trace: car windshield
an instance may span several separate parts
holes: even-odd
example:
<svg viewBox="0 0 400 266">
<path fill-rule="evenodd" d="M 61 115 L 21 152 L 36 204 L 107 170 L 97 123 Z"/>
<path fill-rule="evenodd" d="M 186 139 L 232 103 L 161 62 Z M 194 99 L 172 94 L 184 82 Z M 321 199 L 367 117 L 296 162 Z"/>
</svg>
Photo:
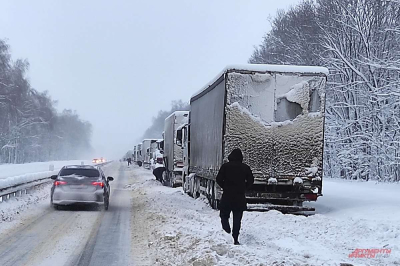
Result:
<svg viewBox="0 0 400 266">
<path fill-rule="evenodd" d="M 60 175 L 62 177 L 71 177 L 76 176 L 92 178 L 99 177 L 100 175 L 99 171 L 95 169 L 90 169 L 72 168 L 66 168 L 61 170 Z"/>
</svg>

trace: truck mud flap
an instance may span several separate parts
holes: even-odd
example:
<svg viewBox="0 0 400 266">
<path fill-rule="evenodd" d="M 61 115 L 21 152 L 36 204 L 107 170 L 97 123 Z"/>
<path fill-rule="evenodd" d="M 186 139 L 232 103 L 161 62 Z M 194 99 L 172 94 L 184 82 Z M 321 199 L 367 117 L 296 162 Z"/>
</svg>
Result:
<svg viewBox="0 0 400 266">
<path fill-rule="evenodd" d="M 253 211 L 264 212 L 272 210 L 276 210 L 286 214 L 290 214 L 300 212 L 314 212 L 315 208 L 314 207 L 298 206 L 277 205 L 270 204 L 248 204 L 247 211 Z"/>
</svg>

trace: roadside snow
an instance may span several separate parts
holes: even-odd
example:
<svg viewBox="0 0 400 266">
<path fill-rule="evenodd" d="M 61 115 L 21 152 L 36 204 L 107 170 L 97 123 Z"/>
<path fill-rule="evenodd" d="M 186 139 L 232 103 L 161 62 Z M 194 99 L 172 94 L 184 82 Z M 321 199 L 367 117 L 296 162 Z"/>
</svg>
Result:
<svg viewBox="0 0 400 266">
<path fill-rule="evenodd" d="M 76 164 L 80 165 L 83 161 L 84 164 L 92 164 L 92 162 L 87 160 L 71 160 L 69 161 L 59 161 L 41 162 L 22 164 L 4 164 L 0 165 L 0 189 L 39 179 L 48 177 L 54 174 L 57 174 L 62 167 L 66 165 L 72 165 Z"/>
<path fill-rule="evenodd" d="M 41 212 L 43 210 L 32 208 L 35 206 L 44 204 L 48 205 L 50 201 L 49 199 L 49 195 L 51 184 L 43 184 L 30 191 L 29 193 L 24 195 L 20 197 L 14 197 L 4 202 L 0 203 L 0 234 L 4 232 L 7 229 L 12 227 L 21 222 L 19 218 L 23 218 L 27 215 L 21 215 L 27 211 L 31 214 L 36 213 L 37 211 Z"/>
<path fill-rule="evenodd" d="M 184 194 L 180 188 L 170 188 L 161 186 L 148 171 L 136 168 L 132 172 L 134 183 L 126 187 L 134 191 L 133 207 L 136 211 L 135 217 L 136 221 L 132 228 L 137 228 L 132 241 L 149 247 L 146 257 L 149 265 L 338 265 L 342 263 L 350 263 L 354 265 L 400 265 L 400 209 L 398 205 L 400 198 L 398 184 L 377 184 L 354 182 L 347 182 L 339 180 L 324 180 L 325 195 L 317 203 L 311 204 L 317 208 L 317 214 L 308 217 L 282 214 L 276 211 L 262 212 L 248 212 L 244 213 L 243 226 L 240 237 L 241 246 L 233 246 L 231 236 L 222 231 L 218 212 L 210 208 L 203 197 L 195 200 Z M 356 249 L 383 248 L 391 249 L 391 256 L 371 259 L 349 258 L 349 254 Z"/>
</svg>

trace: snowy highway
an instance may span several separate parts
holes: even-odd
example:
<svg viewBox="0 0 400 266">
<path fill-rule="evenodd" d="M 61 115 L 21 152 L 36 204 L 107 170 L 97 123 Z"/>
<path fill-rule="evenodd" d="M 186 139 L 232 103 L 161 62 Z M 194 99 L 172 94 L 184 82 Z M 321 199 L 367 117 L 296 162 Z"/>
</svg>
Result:
<svg viewBox="0 0 400 266">
<path fill-rule="evenodd" d="M 61 210 L 53 210 L 48 201 L 39 204 L 33 214 L 20 221 L 15 227 L 1 234 L 0 239 L 0 265 L 78 265 L 129 265 L 131 261 L 130 242 L 130 218 L 131 214 L 130 201 L 130 192 L 123 189 L 127 181 L 124 171 L 119 169 L 119 165 L 114 165 L 106 169 L 107 174 L 114 175 L 116 179 L 112 186 L 110 209 L 106 212 L 90 207 L 74 207 Z M 43 190 L 43 193 L 49 193 L 49 186 L 47 191 Z"/>
<path fill-rule="evenodd" d="M 400 211 L 397 204 L 400 200 L 398 184 L 376 184 L 372 182 L 348 182 L 341 180 L 324 180 L 324 196 L 312 205 L 317 209 L 316 214 L 308 217 L 282 214 L 276 211 L 244 213 L 241 246 L 233 246 L 231 236 L 221 231 L 218 212 L 210 208 L 205 198 L 193 199 L 182 193 L 181 188 L 171 188 L 163 186 L 155 180 L 150 171 L 135 166 L 129 168 L 124 164 L 116 162 L 104 167 L 105 174 L 115 177 L 112 187 L 109 211 L 100 211 L 88 208 L 77 207 L 56 211 L 51 208 L 49 202 L 49 186 L 44 186 L 31 194 L 0 204 L 0 265 L 41 265 L 195 265 L 266 265 L 339 265 L 344 262 L 354 265 L 400 265 L 400 259 Z M 357 249 L 391 249 L 389 256 L 373 258 L 348 258 Z"/>
</svg>

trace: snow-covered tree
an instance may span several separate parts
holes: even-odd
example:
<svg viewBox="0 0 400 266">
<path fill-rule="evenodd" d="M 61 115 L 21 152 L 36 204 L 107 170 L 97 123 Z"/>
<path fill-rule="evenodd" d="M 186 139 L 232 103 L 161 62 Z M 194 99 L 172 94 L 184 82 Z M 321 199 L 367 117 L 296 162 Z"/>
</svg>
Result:
<svg viewBox="0 0 400 266">
<path fill-rule="evenodd" d="M 159 111 L 156 117 L 153 117 L 152 124 L 145 132 L 143 135 L 142 139 L 148 138 L 161 139 L 162 137 L 162 133 L 164 130 L 164 122 L 167 117 L 172 113 L 175 111 L 185 111 L 189 110 L 190 107 L 188 103 L 183 102 L 180 100 L 178 101 L 172 101 L 171 105 L 171 109 L 167 111 L 163 110 Z"/>
<path fill-rule="evenodd" d="M 29 64 L 26 60 L 20 60 L 12 61 L 8 46 L 4 41 L 0 40 L 0 163 L 18 163 L 49 160 L 77 158 L 81 152 L 90 150 L 90 143 L 91 127 L 89 123 L 83 121 L 74 113 L 68 111 L 58 114 L 54 107 L 54 103 L 46 92 L 39 92 L 31 87 L 26 76 Z"/>
<path fill-rule="evenodd" d="M 372 179 L 390 181 L 399 181 L 400 126 L 399 122 L 400 82 L 400 1 L 380 0 L 319 0 L 317 1 L 305 1 L 286 12 L 280 11 L 272 23 L 272 30 L 266 35 L 262 44 L 255 51 L 249 61 L 253 63 L 269 63 L 315 65 L 323 65 L 330 69 L 327 92 L 326 121 L 325 172 L 326 176 L 354 179 Z"/>
</svg>

